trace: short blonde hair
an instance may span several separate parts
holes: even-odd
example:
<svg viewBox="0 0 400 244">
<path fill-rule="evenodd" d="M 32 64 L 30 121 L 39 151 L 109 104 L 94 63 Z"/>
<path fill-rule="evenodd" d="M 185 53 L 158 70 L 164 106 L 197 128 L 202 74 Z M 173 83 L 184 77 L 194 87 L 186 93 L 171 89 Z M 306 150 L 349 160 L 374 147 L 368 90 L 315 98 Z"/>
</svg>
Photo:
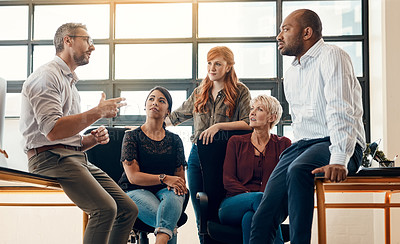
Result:
<svg viewBox="0 0 400 244">
<path fill-rule="evenodd" d="M 268 113 L 271 115 L 276 115 L 276 117 L 275 121 L 271 124 L 271 128 L 272 128 L 280 121 L 282 114 L 283 109 L 280 103 L 275 97 L 267 95 L 259 95 L 251 100 L 250 104 L 252 107 L 254 103 L 259 102 L 263 105 L 267 112 Z"/>
</svg>

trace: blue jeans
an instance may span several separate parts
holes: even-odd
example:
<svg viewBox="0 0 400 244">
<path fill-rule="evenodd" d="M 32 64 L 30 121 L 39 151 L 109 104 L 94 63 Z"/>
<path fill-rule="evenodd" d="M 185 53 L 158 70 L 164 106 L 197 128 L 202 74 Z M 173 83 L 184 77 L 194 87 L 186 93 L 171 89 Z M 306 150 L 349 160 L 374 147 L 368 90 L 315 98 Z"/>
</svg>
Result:
<svg viewBox="0 0 400 244">
<path fill-rule="evenodd" d="M 249 193 L 244 193 L 230 197 L 224 199 L 221 204 L 219 210 L 219 218 L 222 224 L 238 226 L 241 225 L 243 234 L 243 244 L 249 244 L 251 225 L 253 216 L 257 209 L 263 196 L 263 192 L 247 192 Z M 284 244 L 280 226 L 276 233 L 276 238 L 274 244 Z"/>
<path fill-rule="evenodd" d="M 169 244 L 176 244 L 177 239 L 176 230 L 177 223 L 181 215 L 185 196 L 179 196 L 174 193 L 174 191 L 164 188 L 159 191 L 155 194 L 147 190 L 141 189 L 133 190 L 127 192 L 127 195 L 135 202 L 138 207 L 139 211 L 138 218 L 146 224 L 150 226 L 155 227 L 155 236 L 159 232 L 167 234 L 170 236 Z"/>
<path fill-rule="evenodd" d="M 203 183 L 202 174 L 199 156 L 198 153 L 198 149 L 196 144 L 193 144 L 191 150 L 188 160 L 188 167 L 187 171 L 188 185 L 190 193 L 190 196 L 195 214 L 197 226 L 197 227 L 199 231 L 200 221 L 200 209 L 199 202 L 196 197 L 197 192 L 199 192 L 203 191 Z M 199 235 L 200 243 L 204 243 L 203 236 Z"/>
<path fill-rule="evenodd" d="M 273 243 L 276 231 L 279 225 L 289 214 L 290 238 L 292 244 L 303 244 L 310 243 L 311 239 L 311 232 L 314 208 L 314 175 L 310 173 L 312 170 L 329 164 L 330 154 L 329 147 L 331 144 L 328 136 L 326 138 L 307 140 L 301 140 L 295 143 L 282 153 L 278 164 L 272 173 L 266 187 L 261 203 L 254 216 L 251 231 L 250 244 Z M 354 153 L 348 164 L 348 168 L 349 172 L 356 172 L 361 162 L 362 154 L 362 150 L 360 146 L 356 145 Z"/>
</svg>

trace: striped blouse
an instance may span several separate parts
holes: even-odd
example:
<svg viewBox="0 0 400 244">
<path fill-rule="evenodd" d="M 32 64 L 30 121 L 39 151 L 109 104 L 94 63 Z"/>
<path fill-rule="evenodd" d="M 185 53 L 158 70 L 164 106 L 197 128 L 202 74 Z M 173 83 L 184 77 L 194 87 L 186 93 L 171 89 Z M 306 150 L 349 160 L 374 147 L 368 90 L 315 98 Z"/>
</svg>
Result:
<svg viewBox="0 0 400 244">
<path fill-rule="evenodd" d="M 363 113 L 362 96 L 362 92 L 360 84 L 355 76 L 351 60 L 348 54 L 337 46 L 325 44 L 323 39 L 319 39 L 300 59 L 300 63 L 296 58 L 292 63 L 285 75 L 284 84 L 285 95 L 290 107 L 290 111 L 292 118 L 292 126 L 294 134 L 294 141 L 305 139 L 313 139 L 317 138 L 330 137 L 331 145 L 329 149 L 331 153 L 330 164 L 341 164 L 346 166 L 354 151 L 355 146 L 357 142 L 363 149 L 365 146 L 365 135 L 362 118 Z"/>
</svg>

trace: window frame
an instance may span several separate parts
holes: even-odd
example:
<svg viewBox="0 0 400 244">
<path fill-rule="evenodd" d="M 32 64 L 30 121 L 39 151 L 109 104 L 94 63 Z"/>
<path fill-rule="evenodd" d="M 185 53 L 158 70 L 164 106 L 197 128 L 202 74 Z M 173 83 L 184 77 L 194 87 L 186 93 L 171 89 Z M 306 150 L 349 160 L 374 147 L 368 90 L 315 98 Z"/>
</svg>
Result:
<svg viewBox="0 0 400 244">
<path fill-rule="evenodd" d="M 78 90 L 85 91 L 101 90 L 105 92 L 107 97 L 119 97 L 122 90 L 149 90 L 157 84 L 173 90 L 186 90 L 188 98 L 201 81 L 197 76 L 198 45 L 202 43 L 253 43 L 262 42 L 273 43 L 277 46 L 275 36 L 258 37 L 208 38 L 197 38 L 198 28 L 198 5 L 202 3 L 215 2 L 276 2 L 276 33 L 280 32 L 279 28 L 283 18 L 282 7 L 285 0 L 178 0 L 174 1 L 164 0 L 157 0 L 149 2 L 144 0 L 131 1 L 127 0 L 81 0 L 62 0 L 58 1 L 44 0 L 0 0 L 0 6 L 13 6 L 24 5 L 29 7 L 28 15 L 28 31 L 26 40 L 0 40 L 0 46 L 14 46 L 23 45 L 27 46 L 27 72 L 29 76 L 33 71 L 33 45 L 52 45 L 52 40 L 33 40 L 34 6 L 39 5 L 63 5 L 110 4 L 110 24 L 109 37 L 105 39 L 95 39 L 95 43 L 109 45 L 109 78 L 102 80 L 82 80 L 77 83 Z M 192 43 L 192 79 L 115 79 L 115 45 L 120 44 L 162 44 L 165 43 Z M 114 39 L 116 4 L 137 4 L 166 3 L 192 3 L 192 38 L 151 38 L 129 39 Z M 344 42 L 361 41 L 363 50 L 363 77 L 357 77 L 362 87 L 363 104 L 364 112 L 363 119 L 367 140 L 370 141 L 370 99 L 369 95 L 370 89 L 369 65 L 368 16 L 368 0 L 361 0 L 362 26 L 362 35 L 323 36 L 325 41 L 334 42 Z M 282 57 L 276 48 L 276 70 L 277 77 L 273 78 L 245 79 L 239 79 L 252 90 L 270 89 L 272 94 L 280 101 L 284 109 L 283 116 L 277 127 L 278 135 L 283 135 L 283 125 L 290 125 L 291 119 L 288 110 L 288 104 L 284 97 L 283 84 L 283 62 Z M 139 125 L 144 122 L 144 117 L 124 115 L 111 119 L 102 119 L 96 122 L 95 125 L 103 124 L 109 126 Z M 14 80 L 7 83 L 7 93 L 20 93 L 24 80 Z M 187 121 L 182 125 L 193 125 L 192 121 Z"/>
</svg>

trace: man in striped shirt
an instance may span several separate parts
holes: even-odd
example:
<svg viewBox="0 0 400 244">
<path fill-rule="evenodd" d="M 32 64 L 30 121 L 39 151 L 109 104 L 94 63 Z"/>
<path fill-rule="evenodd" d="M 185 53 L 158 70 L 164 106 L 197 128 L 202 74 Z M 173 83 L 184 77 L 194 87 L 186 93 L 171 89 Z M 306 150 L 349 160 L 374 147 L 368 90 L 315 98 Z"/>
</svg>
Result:
<svg viewBox="0 0 400 244">
<path fill-rule="evenodd" d="M 284 84 L 285 95 L 290 107 L 294 137 L 294 143 L 281 154 L 280 161 L 271 175 L 259 207 L 253 218 L 251 237 L 250 243 L 273 243 L 277 227 L 289 216 L 290 228 L 290 238 L 292 244 L 301 244 L 310 243 L 314 203 L 314 174 L 319 173 L 325 173 L 325 178 L 329 179 L 334 182 L 339 182 L 346 179 L 348 172 L 356 172 L 361 164 L 362 153 L 365 146 L 365 135 L 362 119 L 363 112 L 361 87 L 355 75 L 349 55 L 336 46 L 325 44 L 322 38 L 322 25 L 319 17 L 315 12 L 305 9 L 301 9 L 293 12 L 285 19 L 281 26 L 281 31 L 277 37 L 278 45 L 281 54 L 296 57 L 285 75 Z"/>
</svg>

